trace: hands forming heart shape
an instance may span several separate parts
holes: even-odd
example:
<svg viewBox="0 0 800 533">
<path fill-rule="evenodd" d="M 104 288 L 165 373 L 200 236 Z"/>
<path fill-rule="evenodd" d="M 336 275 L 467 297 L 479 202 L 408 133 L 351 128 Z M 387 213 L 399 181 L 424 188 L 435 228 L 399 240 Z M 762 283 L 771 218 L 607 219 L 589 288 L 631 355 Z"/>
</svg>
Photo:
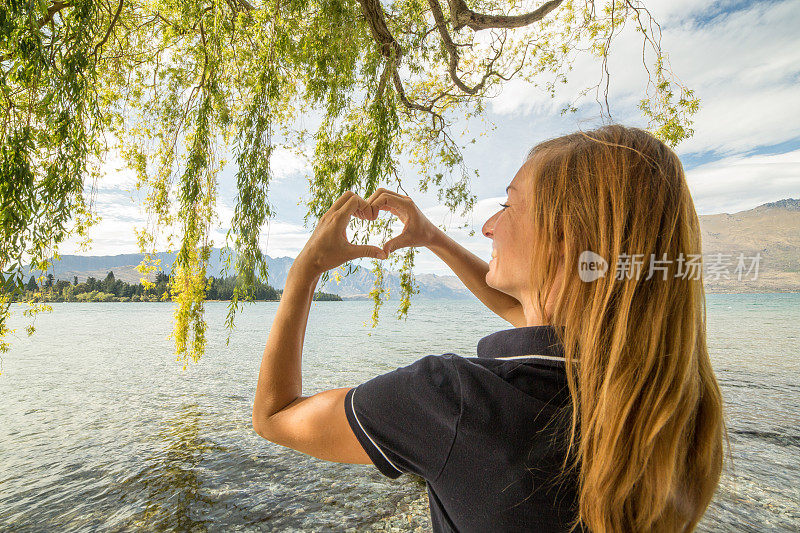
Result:
<svg viewBox="0 0 800 533">
<path fill-rule="evenodd" d="M 321 219 L 305 246 L 296 259 L 308 264 L 316 273 L 320 274 L 351 260 L 361 257 L 371 257 L 379 259 L 386 259 L 390 253 L 397 249 L 407 247 L 427 246 L 434 240 L 437 229 L 424 215 L 409 197 L 379 187 L 366 201 L 351 191 L 347 191 L 339 197 Z M 386 210 L 397 216 L 405 226 L 400 235 L 388 241 L 381 247 L 366 245 L 354 245 L 347 240 L 346 228 L 353 215 L 364 220 L 376 220 L 381 210 Z"/>
</svg>

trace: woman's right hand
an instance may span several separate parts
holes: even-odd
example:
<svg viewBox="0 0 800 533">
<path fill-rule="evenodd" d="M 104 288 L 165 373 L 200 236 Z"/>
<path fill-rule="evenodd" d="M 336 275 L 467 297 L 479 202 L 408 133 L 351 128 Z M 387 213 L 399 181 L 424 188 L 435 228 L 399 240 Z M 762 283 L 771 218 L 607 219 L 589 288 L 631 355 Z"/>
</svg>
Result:
<svg viewBox="0 0 800 533">
<path fill-rule="evenodd" d="M 438 228 L 421 212 L 410 197 L 379 187 L 366 201 L 369 207 L 356 213 L 359 218 L 370 220 L 374 220 L 378 217 L 380 210 L 386 210 L 397 216 L 405 226 L 400 235 L 388 241 L 382 246 L 387 255 L 400 248 L 409 247 L 422 247 L 432 244 Z"/>
</svg>

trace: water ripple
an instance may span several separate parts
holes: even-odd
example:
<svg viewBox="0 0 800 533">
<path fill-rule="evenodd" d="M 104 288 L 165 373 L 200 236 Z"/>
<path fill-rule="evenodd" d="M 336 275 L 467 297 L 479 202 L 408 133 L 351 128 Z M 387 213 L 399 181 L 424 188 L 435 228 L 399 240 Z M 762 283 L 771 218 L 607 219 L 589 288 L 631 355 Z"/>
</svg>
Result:
<svg viewBox="0 0 800 533">
<path fill-rule="evenodd" d="M 411 475 L 390 481 L 372 466 L 325 462 L 264 441 L 253 432 L 250 418 L 258 367 L 276 303 L 260 303 L 245 309 L 227 347 L 223 327 L 226 303 L 207 304 L 209 349 L 201 362 L 182 372 L 171 354 L 172 307 L 168 304 L 97 304 L 53 304 L 54 312 L 37 317 L 37 334 L 17 341 L 3 358 L 2 393 L 3 422 L 0 434 L 0 529 L 47 531 L 213 530 L 264 531 L 377 530 L 401 505 L 424 494 L 424 483 Z M 800 323 L 800 295 L 708 295 L 708 345 L 724 396 L 732 455 L 717 493 L 698 529 L 702 531 L 797 531 L 800 527 L 800 467 L 796 458 L 800 440 L 800 361 L 795 324 Z M 356 384 L 430 354 L 451 352 L 473 357 L 480 337 L 510 326 L 476 302 L 425 301 L 412 304 L 407 321 L 396 321 L 388 305 L 381 310 L 381 325 L 370 329 L 371 302 L 317 302 L 312 307 L 304 349 L 304 394 Z M 17 311 L 8 326 L 25 327 Z M 430 529 L 426 516 L 419 527 Z"/>
</svg>

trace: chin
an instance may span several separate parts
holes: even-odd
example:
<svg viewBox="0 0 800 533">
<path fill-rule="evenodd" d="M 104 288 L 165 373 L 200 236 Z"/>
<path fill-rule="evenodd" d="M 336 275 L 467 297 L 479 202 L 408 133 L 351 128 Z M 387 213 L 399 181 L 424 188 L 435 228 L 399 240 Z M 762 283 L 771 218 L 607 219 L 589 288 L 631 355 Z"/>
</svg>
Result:
<svg viewBox="0 0 800 533">
<path fill-rule="evenodd" d="M 493 278 L 494 274 L 492 268 L 490 267 L 485 276 L 485 281 L 488 286 L 496 289 Z"/>
<path fill-rule="evenodd" d="M 514 296 L 509 291 L 510 289 L 501 285 L 496 282 L 495 278 L 495 274 L 491 268 L 490 268 L 485 277 L 485 281 L 488 286 L 494 289 L 502 292 L 510 296 Z"/>
</svg>

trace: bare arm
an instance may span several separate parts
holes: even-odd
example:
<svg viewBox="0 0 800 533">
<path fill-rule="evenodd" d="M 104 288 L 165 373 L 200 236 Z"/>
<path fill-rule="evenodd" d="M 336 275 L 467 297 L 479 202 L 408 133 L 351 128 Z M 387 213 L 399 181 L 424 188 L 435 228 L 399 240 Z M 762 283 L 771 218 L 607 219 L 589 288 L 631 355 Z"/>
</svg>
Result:
<svg viewBox="0 0 800 533">
<path fill-rule="evenodd" d="M 435 227 L 435 234 L 428 248 L 446 263 L 473 294 L 490 309 L 498 315 L 516 327 L 523 327 L 527 324 L 522 306 L 519 301 L 512 297 L 487 285 L 484 279 L 490 267 L 487 263 L 452 239 L 440 229 Z"/>
<path fill-rule="evenodd" d="M 378 247 L 354 246 L 346 241 L 345 227 L 358 205 L 366 205 L 363 199 L 347 190 L 320 220 L 311 237 L 290 267 L 283 293 L 271 327 L 263 354 L 252 411 L 252 425 L 257 434 L 273 442 L 325 460 L 341 462 L 371 464 L 371 460 L 355 436 L 347 419 L 344 400 L 349 388 L 330 389 L 310 396 L 302 396 L 302 382 L 301 361 L 305 332 L 314 290 L 322 273 L 357 256 L 381 257 L 384 253 Z"/>
</svg>

